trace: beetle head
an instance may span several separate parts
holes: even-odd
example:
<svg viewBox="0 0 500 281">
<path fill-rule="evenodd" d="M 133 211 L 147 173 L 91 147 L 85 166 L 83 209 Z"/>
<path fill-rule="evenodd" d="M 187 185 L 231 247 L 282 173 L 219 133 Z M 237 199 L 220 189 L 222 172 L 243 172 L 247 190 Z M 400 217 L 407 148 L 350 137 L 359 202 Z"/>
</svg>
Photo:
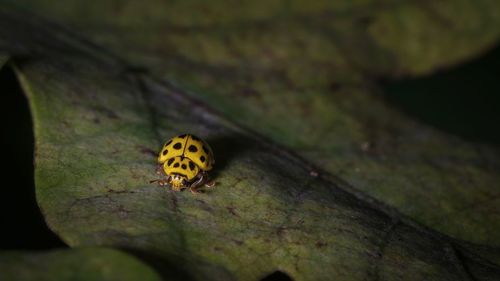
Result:
<svg viewBox="0 0 500 281">
<path fill-rule="evenodd" d="M 175 191 L 176 189 L 177 191 L 187 187 L 187 179 L 186 177 L 182 175 L 174 174 L 169 177 L 169 183 Z"/>
</svg>

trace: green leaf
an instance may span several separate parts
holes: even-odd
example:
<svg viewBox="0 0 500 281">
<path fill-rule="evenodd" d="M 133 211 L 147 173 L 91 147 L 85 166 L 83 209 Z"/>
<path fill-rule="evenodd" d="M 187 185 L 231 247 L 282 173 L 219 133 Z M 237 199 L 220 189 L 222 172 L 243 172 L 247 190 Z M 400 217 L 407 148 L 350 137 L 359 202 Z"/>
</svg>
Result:
<svg viewBox="0 0 500 281">
<path fill-rule="evenodd" d="M 0 280 L 14 280 L 23 281 L 34 280 L 38 281 L 63 280 L 80 281 L 110 281 L 114 280 L 119 281 L 135 280 L 156 281 L 161 280 L 159 276 L 148 266 L 135 258 L 116 250 L 100 248 L 78 248 L 80 249 L 60 250 L 55 250 L 44 252 L 1 251 L 0 256 Z"/>
<path fill-rule="evenodd" d="M 159 262 L 179 269 L 201 280 L 256 280 L 278 269 L 297 280 L 343 279 L 418 280 L 498 279 L 497 222 L 493 216 L 475 209 L 463 230 L 460 214 L 446 212 L 460 207 L 463 202 L 479 203 L 489 194 L 468 192 L 468 186 L 486 192 L 488 186 L 497 182 L 495 150 L 470 144 L 421 125 L 390 109 L 376 96 L 368 77 L 377 74 L 421 73 L 460 60 L 487 46 L 498 35 L 495 27 L 480 40 L 470 41 L 462 53 L 448 52 L 449 56 L 415 65 L 411 57 L 394 55 L 403 62 L 385 64 L 384 53 L 349 32 L 356 29 L 348 24 L 357 13 L 347 12 L 344 20 L 329 26 L 326 16 L 305 10 L 305 19 L 285 16 L 298 14 L 293 5 L 279 13 L 270 13 L 271 23 L 250 20 L 237 25 L 240 15 L 207 23 L 170 33 L 135 22 L 124 25 L 122 32 L 136 26 L 143 28 L 120 41 L 120 28 L 99 38 L 112 49 L 124 48 L 123 55 L 152 69 L 153 75 L 137 73 L 134 67 L 81 40 L 36 18 L 28 20 L 7 9 L 0 18 L 5 23 L 22 25 L 27 32 L 20 34 L 4 29 L 0 44 L 15 57 L 31 55 L 31 60 L 15 60 L 20 81 L 28 95 L 34 118 L 37 153 L 36 162 L 37 199 L 51 228 L 69 245 L 110 245 L 130 248 L 152 255 Z M 155 154 L 167 138 L 185 131 L 200 135 L 213 146 L 217 165 L 212 176 L 219 184 L 205 194 L 173 193 L 148 183 L 154 176 Z M 421 226 L 366 194 L 390 204 L 403 213 L 445 233 L 485 245 L 472 245 Z M 191 18 L 175 9 L 171 20 L 204 21 L 193 9 Z M 339 54 L 337 43 L 364 46 L 350 55 Z M 392 14 L 406 17 L 399 9 L 382 9 L 388 18 Z M 347 37 L 336 38 L 330 29 L 341 28 Z M 168 46 L 149 44 L 147 30 L 153 41 L 172 43 Z M 428 219 L 435 214 L 445 214 L 447 221 Z M 432 21 L 418 20 L 417 26 L 432 27 Z M 444 160 L 433 162 L 436 153 L 445 154 Z M 146 9 L 124 9 L 133 13 L 153 11 Z M 418 4 L 401 4 L 403 12 Z M 42 31 L 47 37 L 29 37 Z M 487 22 L 499 19 L 479 16 Z M 207 104 L 216 108 L 225 115 L 214 112 Z M 492 9 L 479 9 L 480 16 Z M 357 54 L 375 58 L 370 61 Z"/>
<path fill-rule="evenodd" d="M 468 143 L 419 123 L 388 107 L 383 99 L 376 94 L 382 90 L 372 81 L 380 77 L 426 74 L 458 63 L 490 48 L 500 37 L 500 2 L 492 0 L 423 2 L 418 0 L 388 2 L 372 1 L 311 3 L 307 1 L 254 1 L 236 6 L 223 1 L 140 2 L 122 1 L 118 6 L 102 1 L 68 1 L 56 6 L 33 0 L 27 6 L 71 26 L 117 54 L 181 87 L 239 123 L 287 147 L 339 179 L 334 181 L 344 189 L 374 198 L 425 225 L 459 239 L 499 247 L 500 235 L 499 150 L 488 146 Z"/>
<path fill-rule="evenodd" d="M 35 61 L 18 65 L 21 82 L 28 95 L 34 115 L 37 152 L 36 167 L 37 199 L 51 228 L 71 246 L 88 245 L 111 245 L 136 249 L 158 256 L 166 263 L 190 273 L 196 279 L 220 279 L 254 280 L 278 269 L 285 271 L 297 280 L 315 280 L 343 276 L 355 280 L 378 276 L 383 279 L 411 276 L 405 279 L 452 280 L 468 274 L 462 261 L 455 253 L 455 243 L 447 238 L 413 225 L 397 214 L 389 215 L 343 191 L 325 177 L 315 177 L 302 160 L 244 131 L 173 90 L 144 77 L 130 80 L 105 65 L 95 65 L 72 57 L 71 61 Z M 182 132 L 190 132 L 201 136 L 214 146 L 218 168 L 213 176 L 219 184 L 207 194 L 175 193 L 148 183 L 154 177 L 155 151 L 161 148 L 161 140 Z"/>
<path fill-rule="evenodd" d="M 122 1 L 115 3 L 96 0 L 71 0 L 54 6 L 50 1 L 34 0 L 23 0 L 23 6 L 69 25 L 119 54 L 126 56 L 138 64 L 162 68 L 173 63 L 189 63 L 199 67 L 218 66 L 218 70 L 227 69 L 230 74 L 233 68 L 240 69 L 278 72 L 286 78 L 292 74 L 291 83 L 298 83 L 297 79 L 314 84 L 323 79 L 337 79 L 350 81 L 364 79 L 358 72 L 368 73 L 378 77 L 382 75 L 425 74 L 440 68 L 456 64 L 493 46 L 500 36 L 500 4 L 494 0 L 451 0 L 422 2 L 418 0 L 404 1 L 384 1 L 376 0 L 354 1 L 315 1 L 301 0 L 285 1 L 281 0 L 249 1 L 235 5 L 232 1 L 222 0 L 208 2 L 201 0 L 171 1 Z"/>
</svg>

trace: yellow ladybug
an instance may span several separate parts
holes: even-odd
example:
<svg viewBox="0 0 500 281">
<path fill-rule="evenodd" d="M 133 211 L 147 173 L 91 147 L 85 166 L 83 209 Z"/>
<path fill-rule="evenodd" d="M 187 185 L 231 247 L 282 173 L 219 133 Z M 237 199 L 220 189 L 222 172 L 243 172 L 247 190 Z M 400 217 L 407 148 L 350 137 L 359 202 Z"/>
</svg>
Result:
<svg viewBox="0 0 500 281">
<path fill-rule="evenodd" d="M 207 181 L 207 172 L 211 170 L 214 164 L 214 158 L 213 153 L 209 145 L 201 139 L 193 135 L 187 134 L 183 134 L 170 139 L 163 147 L 158 156 L 158 164 L 157 173 L 162 174 L 165 178 L 156 181 L 162 186 L 169 184 L 174 191 L 179 191 L 189 187 L 191 192 L 196 193 L 197 188 Z"/>
</svg>

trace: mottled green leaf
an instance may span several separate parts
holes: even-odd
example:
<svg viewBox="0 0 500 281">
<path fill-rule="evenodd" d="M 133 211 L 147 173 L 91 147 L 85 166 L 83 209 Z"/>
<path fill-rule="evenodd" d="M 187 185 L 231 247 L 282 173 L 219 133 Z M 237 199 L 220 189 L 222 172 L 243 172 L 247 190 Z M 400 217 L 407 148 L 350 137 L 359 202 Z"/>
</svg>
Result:
<svg viewBox="0 0 500 281">
<path fill-rule="evenodd" d="M 162 279 L 148 266 L 135 258 L 116 250 L 100 248 L 81 248 L 79 249 L 73 249 L 55 250 L 44 252 L 34 252 L 6 251 L 0 252 L 0 280 L 32 281 L 50 281 L 54 280 L 69 281 L 134 281 L 138 280 L 151 281 L 158 281 Z"/>
<path fill-rule="evenodd" d="M 425 74 L 460 62 L 490 48 L 500 37 L 500 2 L 495 0 L 401 1 L 250 1 L 236 5 L 228 1 L 140 1 L 123 1 L 118 4 L 100 1 L 68 1 L 56 6 L 38 0 L 24 1 L 28 7 L 75 28 L 112 51 L 182 87 L 238 122 L 291 149 L 344 182 L 343 188 L 371 196 L 421 223 L 457 238 L 477 243 L 500 246 L 500 198 L 500 151 L 496 148 L 468 143 L 418 123 L 391 109 L 376 94 L 381 91 L 373 81 L 374 77 Z"/>
<path fill-rule="evenodd" d="M 257 8 L 244 7 L 228 14 L 217 5 L 210 5 L 200 12 L 189 7 L 169 10 L 152 6 L 139 9 L 128 3 L 115 17 L 99 17 L 110 10 L 87 3 L 77 7 L 88 14 L 80 24 L 71 9 L 55 12 L 102 44 L 136 64 L 129 64 L 67 32 L 37 19 L 19 20 L 14 11 L 4 10 L 3 23 L 18 24 L 25 33 L 2 29 L 1 46 L 16 58 L 17 71 L 33 111 L 37 149 L 36 168 L 37 199 L 51 228 L 70 245 L 115 245 L 150 254 L 157 262 L 176 268 L 198 280 L 254 280 L 280 269 L 296 280 L 370 280 L 490 280 L 499 279 L 498 224 L 494 213 L 475 208 L 467 214 L 452 212 L 467 202 L 476 205 L 489 197 L 497 180 L 498 152 L 488 147 L 473 145 L 426 127 L 390 109 L 373 92 L 378 91 L 370 81 L 376 75 L 418 74 L 456 62 L 488 46 L 499 35 L 495 24 L 458 52 L 427 38 L 424 45 L 435 47 L 439 57 L 414 59 L 407 49 L 390 50 L 392 34 L 375 38 L 387 42 L 388 50 L 373 45 L 373 38 L 356 29 L 360 11 L 382 13 L 379 25 L 399 15 L 404 21 L 421 11 L 448 11 L 421 6 L 414 1 L 371 9 L 335 9 L 312 8 L 299 11 L 294 5 Z M 212 176 L 219 184 L 205 194 L 173 193 L 148 183 L 154 176 L 154 156 L 165 139 L 181 132 L 190 132 L 204 137 L 214 148 L 217 165 Z M 486 23 L 499 21 L 490 7 L 474 10 L 469 2 L 454 2 L 457 11 L 468 10 Z M 404 214 L 449 235 L 485 245 L 474 245 L 454 239 L 416 224 Z M 437 32 L 439 39 L 461 42 L 462 27 L 455 32 Z M 424 18 L 408 25 L 421 30 L 434 29 L 435 23 Z M 138 71 L 137 63 L 152 70 L 152 75 Z M 404 215 L 369 197 L 391 204 Z M 91 21 L 107 29 L 92 30 Z M 46 36 L 31 37 L 35 31 Z M 213 15 L 205 19 L 196 13 Z M 225 114 L 216 113 L 207 104 Z"/>
<path fill-rule="evenodd" d="M 143 251 L 158 257 L 166 264 L 190 273 L 194 279 L 229 280 L 256 280 L 275 270 L 283 270 L 297 280 L 318 280 L 332 277 L 355 280 L 378 277 L 384 280 L 455 280 L 469 274 L 461 258 L 457 256 L 455 243 L 447 238 L 414 225 L 395 214 L 385 214 L 377 208 L 343 191 L 327 177 L 315 176 L 302 160 L 244 131 L 186 98 L 177 91 L 144 78 L 128 78 L 103 65 L 97 66 L 74 58 L 70 61 L 39 61 L 20 64 L 18 71 L 22 85 L 28 94 L 34 116 L 37 153 L 36 168 L 37 199 L 51 228 L 71 246 L 92 245 L 111 245 Z M 182 132 L 190 132 L 201 136 L 213 145 L 218 165 L 213 175 L 218 186 L 204 194 L 174 193 L 148 182 L 156 176 L 154 172 L 155 154 L 150 152 L 158 150 L 163 139 Z"/>
<path fill-rule="evenodd" d="M 382 75 L 421 74 L 431 72 L 437 68 L 453 65 L 491 47 L 500 37 L 500 4 L 495 0 L 393 1 L 379 0 L 343 1 L 276 0 L 235 2 L 228 0 L 208 1 L 198 0 L 174 1 L 161 1 L 155 0 L 114 2 L 94 0 L 71 0 L 53 5 L 51 1 L 37 0 L 17 1 L 22 6 L 67 24 L 116 52 L 149 67 L 161 67 L 171 63 L 190 63 L 229 69 L 236 68 L 251 70 L 282 72 L 285 77 L 297 74 L 289 79 L 293 83 L 303 75 L 307 75 L 300 80 L 315 84 L 316 79 L 337 79 L 350 81 L 362 79 L 357 72 Z"/>
<path fill-rule="evenodd" d="M 37 197 L 49 225 L 71 246 L 99 244 L 133 248 L 157 256 L 164 263 L 188 273 L 195 279 L 256 280 L 275 270 L 283 270 L 297 280 L 312 280 L 337 278 L 357 280 L 378 277 L 384 280 L 455 280 L 471 274 L 479 278 L 485 275 L 482 271 L 477 275 L 468 271 L 469 264 L 457 255 L 455 243 L 447 238 L 413 225 L 396 214 L 385 214 L 377 208 L 343 191 L 327 177 L 316 177 L 302 160 L 236 127 L 203 107 L 187 99 L 176 90 L 158 84 L 144 77 L 129 79 L 105 65 L 96 66 L 73 58 L 69 61 L 44 61 L 20 63 L 18 72 L 23 86 L 28 94 L 34 115 L 37 151 L 36 166 Z M 202 136 L 214 146 L 218 167 L 213 175 L 218 183 L 216 188 L 204 194 L 195 196 L 188 192 L 174 193 L 148 183 L 154 176 L 154 151 L 158 150 L 163 139 L 182 132 L 190 132 Z M 487 268 L 486 274 L 495 274 L 496 269 Z"/>
</svg>

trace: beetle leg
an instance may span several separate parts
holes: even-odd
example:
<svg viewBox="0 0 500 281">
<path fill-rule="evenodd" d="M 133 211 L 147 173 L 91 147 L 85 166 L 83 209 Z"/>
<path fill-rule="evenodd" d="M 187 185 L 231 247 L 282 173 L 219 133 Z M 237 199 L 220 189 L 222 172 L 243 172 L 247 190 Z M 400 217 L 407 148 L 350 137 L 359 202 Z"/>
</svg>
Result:
<svg viewBox="0 0 500 281">
<path fill-rule="evenodd" d="M 191 184 L 190 187 L 190 191 L 194 194 L 200 192 L 196 189 L 206 180 L 206 173 L 203 172 L 198 175 L 198 179 Z"/>
<path fill-rule="evenodd" d="M 160 186 L 164 186 L 168 185 L 169 181 L 170 181 L 170 177 L 172 176 L 168 175 L 167 177 L 160 181 Z"/>
<path fill-rule="evenodd" d="M 213 180 L 209 180 L 208 175 L 208 173 L 204 172 L 203 173 L 203 180 L 204 181 L 200 182 L 200 186 L 203 183 L 206 188 L 211 188 L 215 186 L 216 182 Z"/>
<path fill-rule="evenodd" d="M 209 181 L 205 183 L 205 187 L 210 188 L 214 187 L 216 184 L 217 183 L 213 180 L 212 180 L 210 181 Z"/>
<path fill-rule="evenodd" d="M 157 164 L 156 169 L 156 174 L 161 175 L 162 171 L 162 164 Z"/>
<path fill-rule="evenodd" d="M 167 178 L 152 180 L 149 182 L 152 183 L 157 182 L 159 186 L 164 186 L 168 185 L 168 184 L 170 177 L 170 176 L 165 177 Z"/>
</svg>

